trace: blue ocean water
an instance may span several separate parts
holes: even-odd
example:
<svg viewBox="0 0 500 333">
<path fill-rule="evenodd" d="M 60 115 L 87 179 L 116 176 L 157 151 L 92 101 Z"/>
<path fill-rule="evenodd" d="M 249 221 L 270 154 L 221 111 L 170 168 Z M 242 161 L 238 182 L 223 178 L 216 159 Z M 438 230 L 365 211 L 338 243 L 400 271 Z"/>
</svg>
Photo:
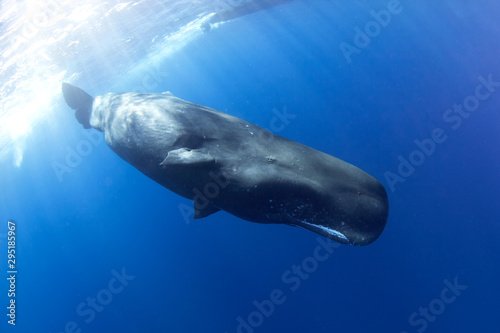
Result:
<svg viewBox="0 0 500 333">
<path fill-rule="evenodd" d="M 500 260 L 498 199 L 500 154 L 500 71 L 499 6 L 493 1 L 356 1 L 296 0 L 215 26 L 206 33 L 201 28 L 213 13 L 241 5 L 242 1 L 195 2 L 175 1 L 45 3 L 46 21 L 29 12 L 29 3 L 20 7 L 30 20 L 19 23 L 6 2 L 1 5 L 2 95 L 0 146 L 0 215 L 2 332 L 257 332 L 499 332 L 500 289 L 497 280 Z M 172 91 L 176 96 L 235 115 L 284 136 L 340 158 L 367 171 L 383 183 L 389 195 L 390 211 L 386 229 L 377 241 L 365 247 L 337 245 L 307 230 L 280 225 L 263 225 L 244 221 L 222 211 L 195 222 L 183 208 L 193 204 L 150 180 L 113 153 L 96 131 L 84 131 L 60 95 L 60 83 L 67 80 L 95 96 L 110 92 L 144 91 L 155 92 Z M 8 220 L 16 222 L 15 326 L 9 323 L 9 276 L 7 264 Z M 30 22 L 35 25 L 30 34 L 23 30 Z"/>
</svg>

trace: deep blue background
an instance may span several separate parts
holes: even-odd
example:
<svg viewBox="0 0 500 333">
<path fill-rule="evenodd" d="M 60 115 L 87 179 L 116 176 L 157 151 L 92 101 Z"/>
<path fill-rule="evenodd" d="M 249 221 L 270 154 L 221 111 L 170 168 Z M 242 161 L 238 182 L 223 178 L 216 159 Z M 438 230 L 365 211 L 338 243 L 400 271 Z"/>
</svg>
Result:
<svg viewBox="0 0 500 333">
<path fill-rule="evenodd" d="M 311 255 L 318 244 L 317 235 L 295 227 L 252 224 L 223 212 L 186 224 L 177 206 L 191 203 L 171 193 L 138 172 L 101 143 L 59 182 L 53 169 L 53 162 L 65 163 L 66 147 L 75 148 L 86 137 L 62 100 L 58 105 L 60 116 L 50 128 L 38 128 L 28 143 L 22 167 L 1 166 L 0 221 L 16 220 L 18 229 L 18 319 L 17 332 L 62 332 L 67 321 L 75 321 L 84 332 L 237 332 L 237 316 L 246 318 L 255 308 L 252 302 L 266 300 L 273 289 L 283 289 L 287 300 L 254 332 L 415 332 L 422 326 L 410 326 L 408 317 L 441 296 L 445 279 L 467 285 L 467 289 L 427 327 L 427 332 L 497 332 L 500 326 L 498 274 L 500 258 L 498 201 L 500 149 L 500 87 L 455 131 L 442 118 L 444 111 L 473 93 L 481 75 L 500 82 L 500 24 L 500 8 L 493 1 L 458 2 L 401 1 L 402 11 L 348 64 L 338 45 L 343 42 L 353 44 L 354 28 L 373 20 L 369 11 L 384 9 L 388 1 L 359 2 L 299 1 L 249 16 L 216 28 L 149 70 L 162 72 L 153 92 L 170 91 L 181 98 L 224 111 L 268 128 L 275 108 L 297 116 L 278 134 L 336 156 L 362 168 L 382 181 L 388 190 L 391 208 L 386 230 L 376 242 L 364 248 L 341 246 L 294 292 L 282 281 L 282 273 Z M 395 192 L 390 191 L 383 173 L 397 171 L 399 154 L 406 158 L 416 147 L 413 140 L 429 138 L 435 128 L 442 128 L 449 138 L 403 183 L 397 184 Z M 136 277 L 89 325 L 74 312 L 78 304 L 107 287 L 113 269 L 122 270 Z M 92 67 L 77 84 L 95 95 L 138 88 L 147 73 L 133 73 L 120 80 L 92 80 Z"/>
</svg>

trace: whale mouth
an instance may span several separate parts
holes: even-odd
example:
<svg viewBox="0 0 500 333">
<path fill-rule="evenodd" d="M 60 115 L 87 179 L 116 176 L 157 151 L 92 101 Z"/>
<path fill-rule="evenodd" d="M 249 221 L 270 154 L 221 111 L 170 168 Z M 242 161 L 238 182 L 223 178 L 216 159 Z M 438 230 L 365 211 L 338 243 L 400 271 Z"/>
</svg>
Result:
<svg viewBox="0 0 500 333">
<path fill-rule="evenodd" d="M 338 231 L 328 227 L 322 225 L 318 225 L 310 223 L 305 221 L 301 221 L 297 226 L 299 226 L 308 230 L 315 232 L 333 240 L 337 241 L 344 244 L 351 244 L 351 242 L 345 235 Z"/>
</svg>

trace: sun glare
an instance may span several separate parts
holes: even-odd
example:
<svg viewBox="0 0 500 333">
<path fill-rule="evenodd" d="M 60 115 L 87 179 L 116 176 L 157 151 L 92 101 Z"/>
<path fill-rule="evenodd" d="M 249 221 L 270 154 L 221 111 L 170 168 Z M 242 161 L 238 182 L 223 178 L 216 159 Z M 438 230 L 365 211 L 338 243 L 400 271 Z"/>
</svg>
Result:
<svg viewBox="0 0 500 333">
<path fill-rule="evenodd" d="M 9 119 L 7 119 L 5 126 L 6 128 L 9 132 L 12 139 L 15 140 L 22 136 L 26 135 L 31 131 L 31 127 L 29 121 L 22 115 L 18 115 L 20 116 L 14 116 Z"/>
</svg>

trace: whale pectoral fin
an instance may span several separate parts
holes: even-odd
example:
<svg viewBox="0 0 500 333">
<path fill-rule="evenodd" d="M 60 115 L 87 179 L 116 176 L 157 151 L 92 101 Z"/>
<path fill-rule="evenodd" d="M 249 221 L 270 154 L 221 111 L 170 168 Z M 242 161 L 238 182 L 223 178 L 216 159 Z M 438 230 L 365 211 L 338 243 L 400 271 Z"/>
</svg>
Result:
<svg viewBox="0 0 500 333">
<path fill-rule="evenodd" d="M 219 211 L 220 211 L 220 209 L 210 205 L 208 205 L 202 209 L 197 209 L 196 204 L 195 202 L 194 204 L 194 219 L 198 219 L 206 217 L 210 215 Z"/>
<path fill-rule="evenodd" d="M 177 165 L 192 165 L 213 163 L 215 162 L 214 158 L 205 150 L 201 149 L 180 148 L 175 150 L 170 151 L 167 156 L 159 165 L 163 167 Z"/>
</svg>

